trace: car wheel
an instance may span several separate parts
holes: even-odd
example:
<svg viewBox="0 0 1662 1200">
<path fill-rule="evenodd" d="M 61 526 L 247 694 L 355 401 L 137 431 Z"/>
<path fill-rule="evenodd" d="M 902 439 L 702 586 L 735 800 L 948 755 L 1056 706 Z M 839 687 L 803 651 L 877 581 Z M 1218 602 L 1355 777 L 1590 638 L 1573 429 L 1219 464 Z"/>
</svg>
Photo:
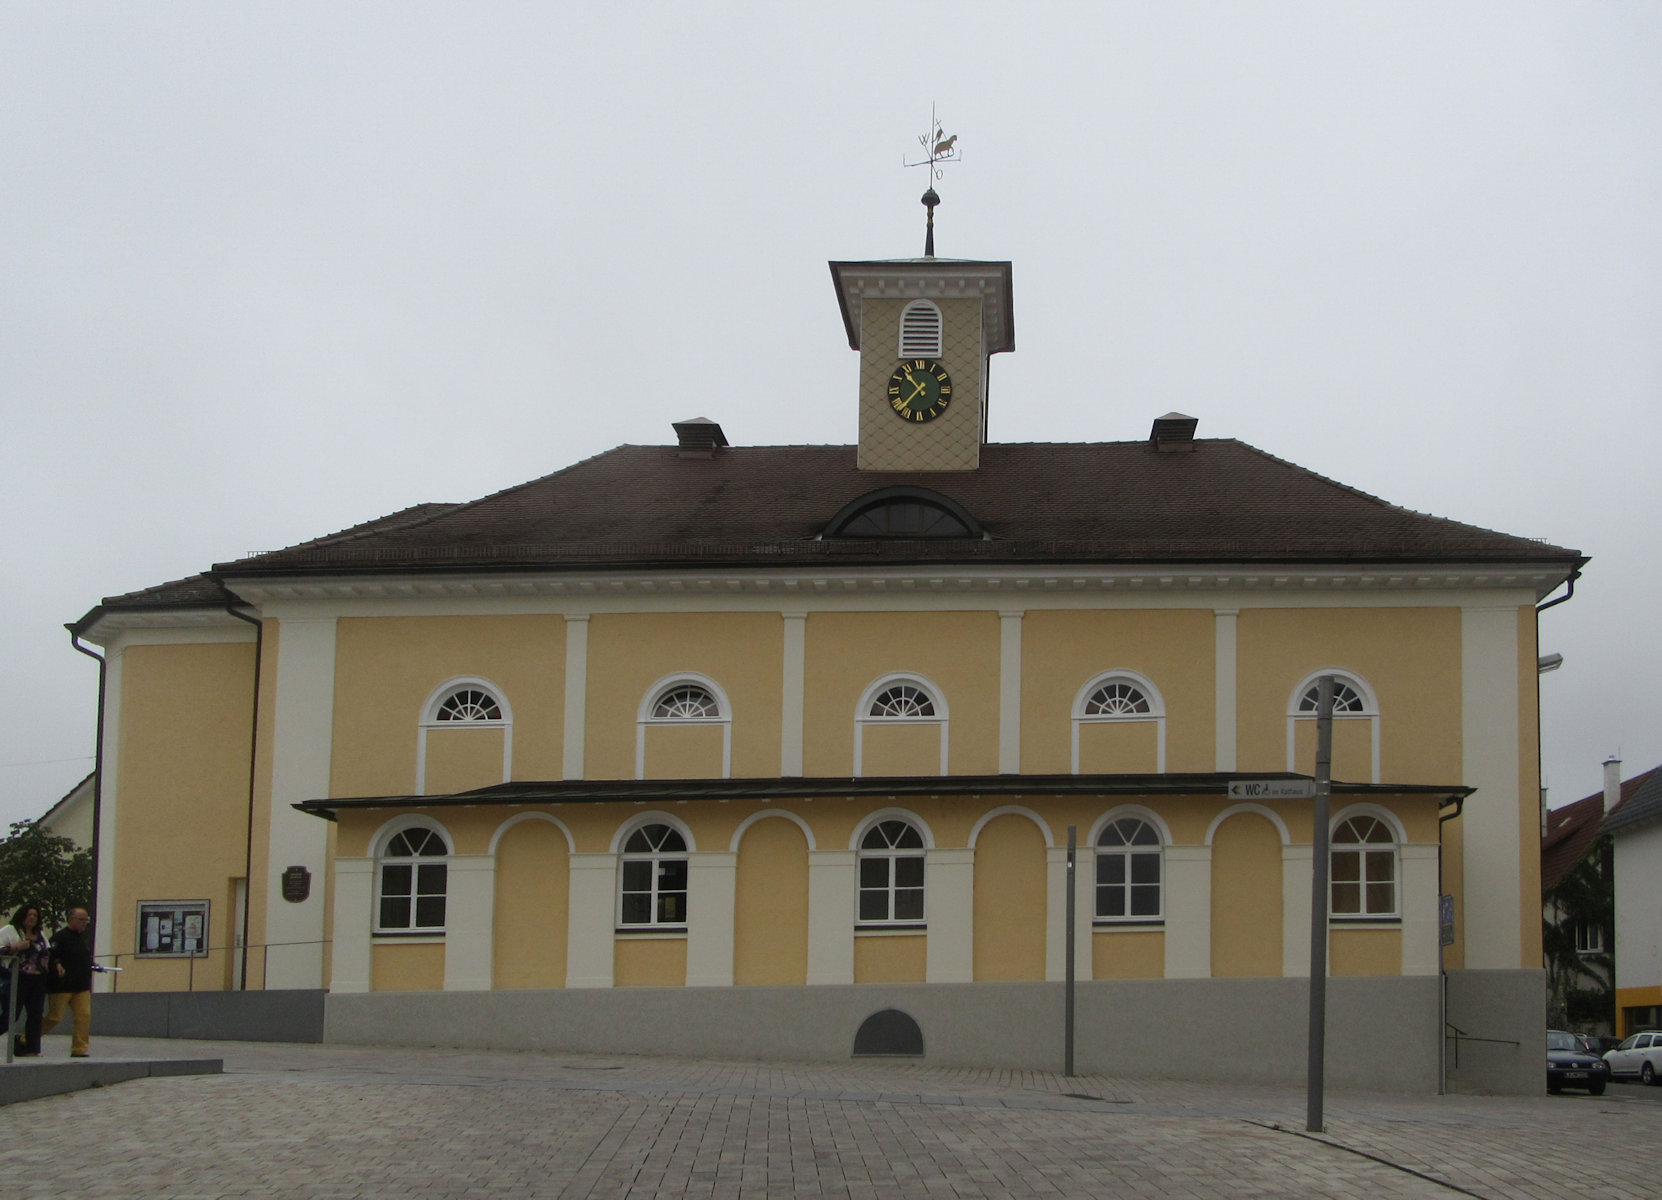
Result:
<svg viewBox="0 0 1662 1200">
<path fill-rule="evenodd" d="M 1647 1061 L 1641 1066 L 1640 1076 L 1641 1082 L 1647 1086 L 1653 1086 L 1656 1082 L 1656 1074 L 1653 1066 L 1651 1062 Z"/>
<path fill-rule="evenodd" d="M 1606 1089 L 1606 1084 L 1602 1080 L 1589 1085 L 1588 1090 L 1589 1094 L 1595 1097 L 1602 1096 Z"/>
</svg>

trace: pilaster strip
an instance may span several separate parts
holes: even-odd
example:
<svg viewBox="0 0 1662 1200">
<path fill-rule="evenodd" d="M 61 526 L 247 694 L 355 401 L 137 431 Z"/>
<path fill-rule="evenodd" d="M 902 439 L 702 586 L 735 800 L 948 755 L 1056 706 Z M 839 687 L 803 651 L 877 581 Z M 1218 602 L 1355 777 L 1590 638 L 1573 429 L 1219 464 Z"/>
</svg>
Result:
<svg viewBox="0 0 1662 1200">
<path fill-rule="evenodd" d="M 1021 767 L 1021 717 L 1022 611 L 1000 611 L 999 743 L 999 773 L 1004 774 L 1019 774 Z"/>
<path fill-rule="evenodd" d="M 562 773 L 564 779 L 583 779 L 585 770 L 586 685 L 589 614 L 566 614 L 566 646 L 562 759 Z"/>
<path fill-rule="evenodd" d="M 1237 670 L 1238 654 L 1237 627 L 1238 609 L 1215 609 L 1215 770 L 1222 772 L 1235 770 L 1237 763 Z"/>
<path fill-rule="evenodd" d="M 452 855 L 448 861 L 447 880 L 444 991 L 489 991 L 493 985 L 493 933 L 496 859 L 494 855 Z"/>
<path fill-rule="evenodd" d="M 801 776 L 803 772 L 803 754 L 805 695 L 805 612 L 784 612 L 783 617 L 783 658 L 781 716 L 781 776 Z"/>
</svg>

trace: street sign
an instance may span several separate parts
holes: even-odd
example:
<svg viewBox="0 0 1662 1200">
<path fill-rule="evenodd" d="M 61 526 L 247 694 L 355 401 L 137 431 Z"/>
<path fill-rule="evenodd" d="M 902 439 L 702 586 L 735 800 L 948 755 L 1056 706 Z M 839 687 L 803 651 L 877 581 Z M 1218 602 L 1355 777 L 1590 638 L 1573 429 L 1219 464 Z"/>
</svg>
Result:
<svg viewBox="0 0 1662 1200">
<path fill-rule="evenodd" d="M 1227 794 L 1230 799 L 1240 800 L 1295 799 L 1312 798 L 1315 793 L 1314 780 L 1279 780 L 1229 781 Z"/>
</svg>

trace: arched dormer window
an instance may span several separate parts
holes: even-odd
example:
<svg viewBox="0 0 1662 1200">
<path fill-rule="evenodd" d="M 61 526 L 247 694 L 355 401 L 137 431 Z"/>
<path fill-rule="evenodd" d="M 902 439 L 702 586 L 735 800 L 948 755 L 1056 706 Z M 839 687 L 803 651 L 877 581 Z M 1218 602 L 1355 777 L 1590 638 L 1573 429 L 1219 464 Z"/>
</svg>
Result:
<svg viewBox="0 0 1662 1200">
<path fill-rule="evenodd" d="M 910 539 L 973 538 L 988 540 L 988 536 L 973 516 L 955 501 L 930 489 L 903 485 L 880 489 L 860 497 L 846 505 L 829 522 L 822 536 L 826 538 L 893 538 Z"/>
<path fill-rule="evenodd" d="M 449 846 L 443 833 L 428 821 L 414 820 L 384 836 L 376 855 L 376 914 L 375 933 L 385 935 L 442 934 L 445 930 Z"/>
<path fill-rule="evenodd" d="M 1094 677 L 1076 695 L 1072 719 L 1072 772 L 1081 773 L 1081 730 L 1083 726 L 1114 724 L 1154 725 L 1155 772 L 1165 772 L 1166 717 L 1162 697 L 1151 681 L 1136 673 L 1125 670 L 1112 670 Z"/>
<path fill-rule="evenodd" d="M 713 679 L 691 672 L 679 672 L 659 680 L 645 693 L 637 713 L 636 778 L 647 778 L 647 742 L 650 729 L 673 727 L 685 728 L 712 727 L 712 732 L 701 737 L 717 738 L 714 727 L 719 727 L 720 751 L 720 778 L 729 778 L 731 765 L 731 708 L 724 691 Z M 693 768 L 699 775 L 714 767 L 713 756 L 708 766 Z M 714 755 L 714 742 L 707 744 Z"/>
<path fill-rule="evenodd" d="M 501 783 L 511 778 L 512 748 L 512 712 L 501 690 L 487 680 L 475 676 L 450 679 L 430 694 L 422 710 L 418 733 L 418 747 L 416 771 L 416 795 L 427 795 L 429 768 L 429 734 L 441 733 L 447 738 L 457 733 L 465 733 L 470 741 L 474 734 L 499 736 L 503 745 Z"/>
<path fill-rule="evenodd" d="M 920 299 L 907 304 L 901 315 L 899 334 L 899 359 L 938 359 L 942 356 L 943 333 L 943 320 L 941 310 L 931 301 Z"/>
<path fill-rule="evenodd" d="M 1357 752 L 1366 754 L 1368 762 L 1361 768 L 1368 772 L 1370 782 L 1380 783 L 1380 758 L 1379 709 L 1373 691 L 1361 677 L 1353 673 L 1330 668 L 1313 672 L 1300 681 L 1293 691 L 1287 716 L 1287 769 L 1295 772 L 1298 759 L 1298 728 L 1313 725 L 1317 715 L 1320 676 L 1334 675 L 1335 771 L 1339 771 L 1338 762 L 1344 752 L 1340 744 L 1339 724 L 1363 726 L 1362 739 L 1368 744 Z"/>
<path fill-rule="evenodd" d="M 864 747 L 866 730 L 874 726 L 933 726 L 939 730 L 939 774 L 946 775 L 948 762 L 948 712 L 944 696 L 934 684 L 919 675 L 902 673 L 883 676 L 868 687 L 862 696 L 856 714 L 854 757 L 854 774 L 859 777 L 864 771 Z"/>
</svg>

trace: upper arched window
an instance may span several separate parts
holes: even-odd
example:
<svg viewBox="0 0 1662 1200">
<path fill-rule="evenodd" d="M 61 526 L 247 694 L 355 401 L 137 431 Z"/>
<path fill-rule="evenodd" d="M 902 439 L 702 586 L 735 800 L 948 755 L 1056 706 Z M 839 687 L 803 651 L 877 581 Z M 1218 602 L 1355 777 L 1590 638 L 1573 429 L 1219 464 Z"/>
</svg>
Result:
<svg viewBox="0 0 1662 1200">
<path fill-rule="evenodd" d="M 476 751 L 469 751 L 465 756 L 471 767 L 458 775 L 454 735 L 463 734 L 471 745 L 474 737 L 501 738 L 502 748 L 501 782 L 511 778 L 513 718 L 510 705 L 500 689 L 488 680 L 475 677 L 450 679 L 431 693 L 422 709 L 417 738 L 416 794 L 428 794 L 430 773 L 437 791 L 452 791 L 497 782 L 490 778 L 467 777 L 478 770 Z M 435 761 L 429 762 L 429 735 L 435 739 L 432 743 Z"/>
<path fill-rule="evenodd" d="M 928 691 L 912 681 L 901 681 L 888 686 L 872 698 L 866 715 L 870 718 L 925 718 L 935 716 L 934 699 Z"/>
<path fill-rule="evenodd" d="M 1307 676 L 1295 687 L 1288 707 L 1287 728 L 1287 770 L 1298 770 L 1297 728 L 1315 721 L 1318 712 L 1320 679 L 1324 675 L 1334 676 L 1333 715 L 1336 722 L 1367 723 L 1365 732 L 1349 726 L 1354 739 L 1348 742 L 1350 750 L 1341 750 L 1336 732 L 1334 772 L 1342 772 L 1341 758 L 1351 753 L 1349 778 L 1362 771 L 1368 771 L 1369 782 L 1380 782 L 1380 712 L 1373 692 L 1364 679 L 1354 673 L 1324 668 Z M 1309 745 L 1305 743 L 1305 769 L 1309 770 Z"/>
<path fill-rule="evenodd" d="M 859 873 L 858 920 L 860 924 L 918 924 L 924 920 L 924 891 L 925 843 L 918 829 L 908 821 L 901 819 L 877 821 L 862 837 L 858 853 Z"/>
<path fill-rule="evenodd" d="M 907 674 L 883 676 L 867 688 L 856 711 L 854 755 L 854 775 L 863 775 L 865 768 L 865 734 L 868 727 L 882 725 L 937 726 L 939 731 L 939 774 L 946 775 L 948 760 L 948 712 L 944 696 L 932 683 L 918 676 Z M 927 737 L 927 732 L 916 736 Z"/>
<path fill-rule="evenodd" d="M 710 691 L 701 685 L 690 683 L 681 683 L 664 690 L 659 696 L 653 707 L 651 716 L 653 720 L 679 720 L 720 719 L 720 707 Z"/>
<path fill-rule="evenodd" d="M 499 722 L 502 718 L 502 710 L 495 697 L 489 692 L 479 688 L 466 687 L 456 689 L 441 702 L 434 718 L 437 722 Z"/>
<path fill-rule="evenodd" d="M 1397 838 L 1391 826 L 1375 815 L 1360 814 L 1345 819 L 1334 828 L 1331 839 L 1331 912 L 1335 918 L 1395 918 L 1399 913 L 1397 898 Z"/>
<path fill-rule="evenodd" d="M 649 727 L 671 726 L 720 726 L 720 732 L 710 728 L 696 737 L 720 740 L 720 778 L 729 777 L 731 767 L 731 708 L 725 692 L 713 679 L 691 672 L 679 672 L 661 679 L 645 692 L 637 712 L 636 778 L 646 778 L 648 762 L 647 740 Z M 709 753 L 695 764 L 679 760 L 673 766 L 677 774 L 703 777 L 716 771 L 714 740 L 700 743 Z M 654 776 L 663 776 L 665 760 L 655 759 Z M 664 752 L 682 755 L 688 752 L 683 744 L 678 750 Z"/>
<path fill-rule="evenodd" d="M 931 489 L 909 486 L 893 486 L 866 494 L 844 506 L 829 522 L 823 536 L 829 538 L 893 538 L 916 539 L 954 538 L 986 538 L 986 534 L 973 516 L 958 503 Z"/>
<path fill-rule="evenodd" d="M 1125 816 L 1108 822 L 1098 834 L 1096 848 L 1095 893 L 1095 917 L 1102 921 L 1148 922 L 1161 920 L 1163 913 L 1163 847 L 1158 829 L 1149 821 L 1137 816 Z"/>
<path fill-rule="evenodd" d="M 1165 714 L 1163 700 L 1151 681 L 1131 671 L 1113 670 L 1094 677 L 1076 695 L 1073 712 L 1072 745 L 1072 769 L 1075 774 L 1081 773 L 1081 726 L 1127 722 L 1154 725 L 1154 771 L 1163 772 L 1165 768 Z"/>
<path fill-rule="evenodd" d="M 622 852 L 620 874 L 619 925 L 627 927 L 656 926 L 684 927 L 686 922 L 688 879 L 687 843 L 680 831 L 668 824 L 652 823 L 636 828 L 625 841 Z"/>
<path fill-rule="evenodd" d="M 943 320 L 941 311 L 932 301 L 919 299 L 909 303 L 902 311 L 899 333 L 899 359 L 937 359 L 941 357 L 943 341 Z"/>
<path fill-rule="evenodd" d="M 425 824 L 412 824 L 396 832 L 386 840 L 377 856 L 377 919 L 375 928 L 377 933 L 442 933 L 445 927 L 448 844 L 437 829 Z"/>
</svg>

